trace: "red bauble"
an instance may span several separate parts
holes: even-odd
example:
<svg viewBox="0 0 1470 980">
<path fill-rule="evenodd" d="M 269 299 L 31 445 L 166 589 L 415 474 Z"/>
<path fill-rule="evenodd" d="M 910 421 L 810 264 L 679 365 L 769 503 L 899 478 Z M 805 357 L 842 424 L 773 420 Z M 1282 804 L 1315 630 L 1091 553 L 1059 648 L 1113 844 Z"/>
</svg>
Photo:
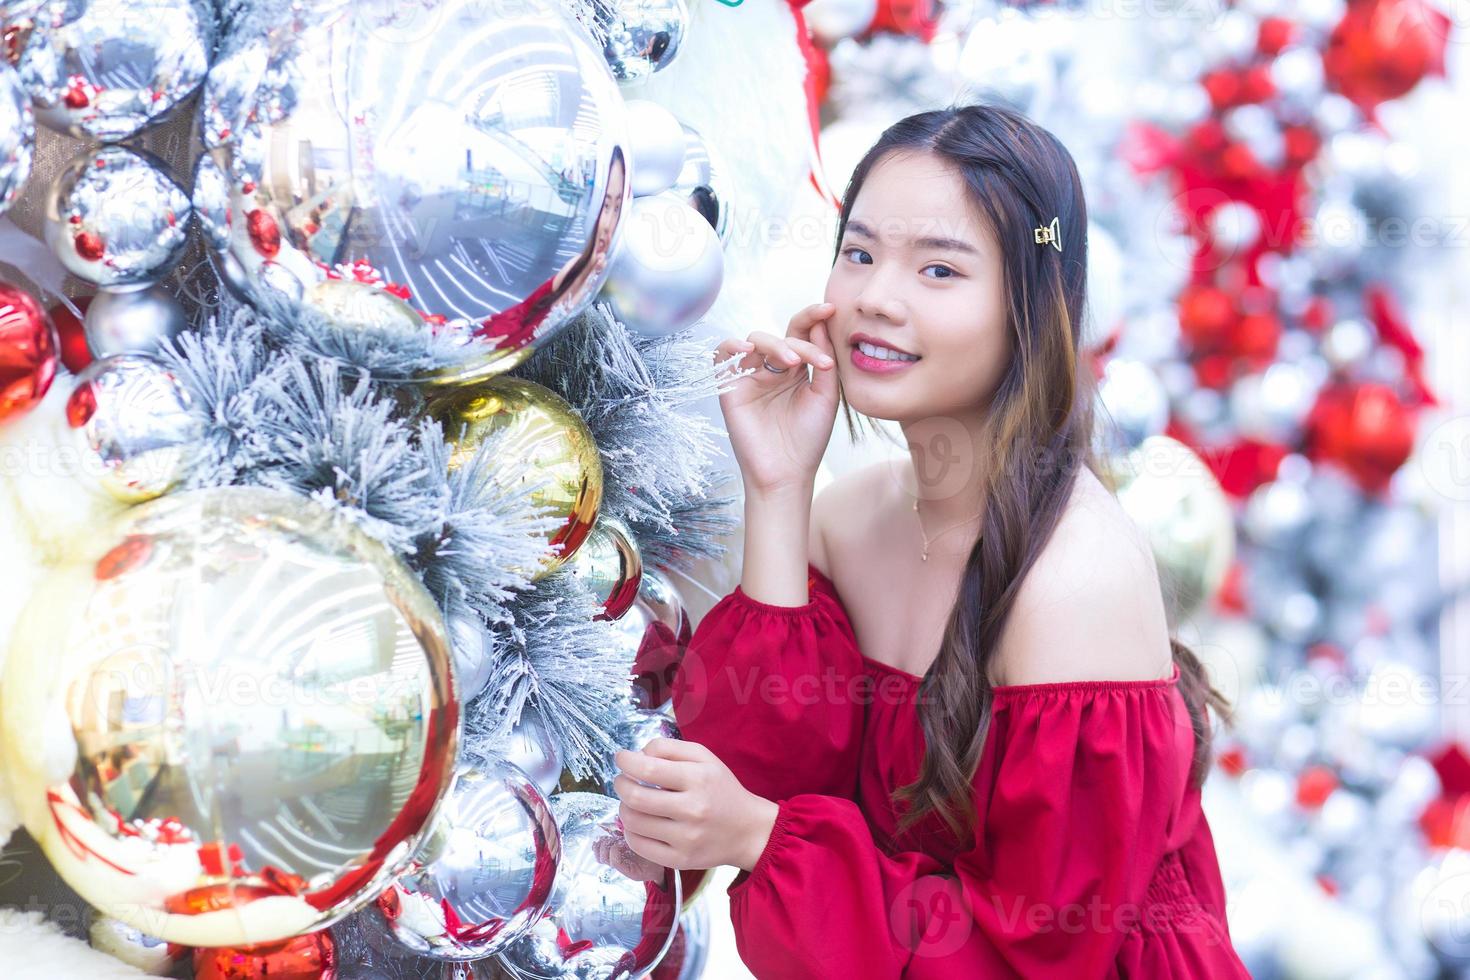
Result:
<svg viewBox="0 0 1470 980">
<path fill-rule="evenodd" d="M 1179 298 L 1179 316 L 1181 332 L 1194 349 L 1211 349 L 1219 346 L 1227 339 L 1230 329 L 1236 318 L 1236 313 L 1232 299 L 1225 291 L 1213 286 L 1192 286 L 1183 291 Z"/>
<path fill-rule="evenodd" d="M 1366 491 L 1379 494 L 1387 487 L 1393 475 L 1410 456 L 1414 443 L 1414 417 L 1392 386 L 1375 382 L 1338 382 L 1323 388 L 1306 421 L 1307 455 L 1314 460 L 1327 460 L 1343 468 Z"/>
<path fill-rule="evenodd" d="M 1230 332 L 1229 347 L 1235 355 L 1246 360 L 1251 368 L 1263 369 L 1274 360 L 1281 333 L 1281 324 L 1273 313 L 1244 314 L 1234 325 Z"/>
<path fill-rule="evenodd" d="M 234 948 L 201 948 L 194 951 L 195 980 L 331 980 L 335 975 L 335 944 L 329 931 L 321 930 L 278 943 Z"/>
<path fill-rule="evenodd" d="M 273 259 L 278 255 L 281 245 L 280 231 L 277 223 L 270 213 L 261 209 L 254 209 L 247 214 L 247 229 L 250 240 L 258 253 L 268 259 Z"/>
<path fill-rule="evenodd" d="M 62 364 L 73 374 L 78 374 L 94 360 L 88 344 L 82 321 L 91 300 L 91 296 L 82 296 L 72 300 L 79 314 L 74 314 L 66 304 L 58 303 L 50 308 L 49 315 L 56 328 L 59 341 L 59 353 Z"/>
<path fill-rule="evenodd" d="M 932 41 L 937 31 L 939 13 L 938 4 L 932 0 L 878 0 L 875 18 L 866 33 L 888 32 L 915 37 L 926 43 Z"/>
<path fill-rule="evenodd" d="M 1303 770 L 1299 776 L 1297 790 L 1297 801 L 1300 806 L 1310 809 L 1320 808 L 1328 797 L 1339 785 L 1339 780 L 1332 770 L 1324 766 L 1314 765 Z"/>
<path fill-rule="evenodd" d="M 1424 0 L 1352 0 L 1344 16 L 1331 34 L 1323 58 L 1327 81 L 1337 90 L 1370 113 L 1379 103 L 1407 94 L 1428 74 L 1444 75 L 1444 55 L 1450 27 L 1449 18 Z"/>
<path fill-rule="evenodd" d="M 14 286 L 0 282 L 0 420 L 28 411 L 44 398 L 54 378 L 58 360 L 58 342 L 52 325 L 39 304 L 30 294 Z"/>
<path fill-rule="evenodd" d="M 1264 17 L 1259 24 L 1257 49 L 1260 53 L 1270 56 L 1276 56 L 1294 40 L 1298 33 L 1297 25 L 1286 17 Z"/>
</svg>

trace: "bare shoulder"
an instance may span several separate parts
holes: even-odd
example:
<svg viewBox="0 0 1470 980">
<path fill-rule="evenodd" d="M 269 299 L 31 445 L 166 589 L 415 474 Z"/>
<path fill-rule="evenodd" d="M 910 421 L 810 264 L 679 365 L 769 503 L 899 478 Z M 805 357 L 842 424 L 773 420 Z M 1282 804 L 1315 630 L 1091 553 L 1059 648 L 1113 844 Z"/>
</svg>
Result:
<svg viewBox="0 0 1470 980">
<path fill-rule="evenodd" d="M 850 528 L 852 514 L 872 514 L 872 506 L 878 493 L 886 493 L 889 487 L 893 460 L 881 460 L 858 468 L 833 479 L 815 495 L 811 512 L 808 553 L 812 564 L 831 579 L 832 558 L 846 541 L 846 530 Z"/>
<path fill-rule="evenodd" d="M 997 673 L 1004 685 L 1097 680 L 1150 680 L 1169 676 L 1173 662 L 1160 582 L 1148 539 L 1095 474 L 1083 468 L 1056 529 L 1024 579 L 1003 632 L 997 656 Z"/>
</svg>

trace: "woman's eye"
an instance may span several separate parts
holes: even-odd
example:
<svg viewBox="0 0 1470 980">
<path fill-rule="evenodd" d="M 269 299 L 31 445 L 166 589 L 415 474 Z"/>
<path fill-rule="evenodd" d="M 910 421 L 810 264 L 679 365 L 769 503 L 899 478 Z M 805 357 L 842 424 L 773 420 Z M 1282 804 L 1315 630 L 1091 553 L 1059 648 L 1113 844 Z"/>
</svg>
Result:
<svg viewBox="0 0 1470 980">
<path fill-rule="evenodd" d="M 859 247 L 854 246 L 850 246 L 845 249 L 843 254 L 849 257 L 851 261 L 855 261 L 861 264 L 870 264 L 870 262 L 865 263 L 860 258 L 853 258 L 854 252 L 870 260 L 871 258 L 866 251 Z"/>
<path fill-rule="evenodd" d="M 945 279 L 954 277 L 954 270 L 946 266 L 935 264 L 925 267 L 925 271 L 932 269 L 938 270 L 943 275 L 936 275 L 931 278 Z"/>
</svg>

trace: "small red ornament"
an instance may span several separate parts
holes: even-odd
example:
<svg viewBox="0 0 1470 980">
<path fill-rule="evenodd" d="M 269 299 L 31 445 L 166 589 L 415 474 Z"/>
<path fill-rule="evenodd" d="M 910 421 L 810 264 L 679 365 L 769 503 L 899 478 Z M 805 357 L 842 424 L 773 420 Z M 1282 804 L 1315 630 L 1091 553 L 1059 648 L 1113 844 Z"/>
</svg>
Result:
<svg viewBox="0 0 1470 980">
<path fill-rule="evenodd" d="M 105 256 L 105 244 L 102 238 L 98 233 L 89 230 L 80 232 L 74 236 L 74 245 L 77 255 L 83 259 L 92 262 L 99 261 Z"/>
<path fill-rule="evenodd" d="M 331 980 L 335 977 L 336 955 L 334 941 L 329 931 L 322 930 L 277 943 L 231 948 L 201 948 L 194 951 L 195 980 Z"/>
<path fill-rule="evenodd" d="M 278 255 L 281 245 L 280 231 L 277 223 L 270 213 L 261 209 L 254 209 L 247 214 L 247 227 L 249 238 L 257 252 L 265 258 L 272 259 Z"/>
<path fill-rule="evenodd" d="M 1294 40 L 1298 32 L 1296 24 L 1287 18 L 1271 16 L 1263 18 L 1259 24 L 1257 49 L 1260 53 L 1270 56 L 1277 55 Z"/>
<path fill-rule="evenodd" d="M 1330 36 L 1323 58 L 1327 82 L 1370 114 L 1380 103 L 1405 95 L 1429 74 L 1445 74 L 1445 50 L 1451 26 L 1449 17 L 1424 0 L 1353 0 Z"/>
<path fill-rule="evenodd" d="M 1231 297 L 1223 290 L 1213 286 L 1192 286 L 1182 292 L 1178 300 L 1181 331 L 1193 348 L 1200 349 L 1214 349 L 1225 341 L 1236 318 L 1236 311 Z"/>
<path fill-rule="evenodd" d="M 56 372 L 58 343 L 54 329 L 41 307 L 31 295 L 17 287 L 0 282 L 0 420 L 25 412 L 41 401 L 49 389 Z"/>
<path fill-rule="evenodd" d="M 1330 384 L 1322 389 L 1306 421 L 1306 452 L 1310 459 L 1331 461 L 1346 470 L 1366 492 L 1379 493 L 1386 489 L 1393 475 L 1410 456 L 1414 443 L 1414 421 L 1412 413 L 1392 387 L 1383 383 L 1347 381 Z"/>
<path fill-rule="evenodd" d="M 1299 805 L 1308 809 L 1316 809 L 1321 807 L 1327 798 L 1340 784 L 1336 775 L 1329 767 L 1315 765 L 1304 768 L 1298 779 L 1296 799 Z"/>
<path fill-rule="evenodd" d="M 58 303 L 50 308 L 49 315 L 56 328 L 60 344 L 59 351 L 62 364 L 73 374 L 78 374 L 94 360 L 87 341 L 82 321 L 92 297 L 82 295 L 71 300 L 77 309 L 75 314 L 66 303 Z"/>
</svg>

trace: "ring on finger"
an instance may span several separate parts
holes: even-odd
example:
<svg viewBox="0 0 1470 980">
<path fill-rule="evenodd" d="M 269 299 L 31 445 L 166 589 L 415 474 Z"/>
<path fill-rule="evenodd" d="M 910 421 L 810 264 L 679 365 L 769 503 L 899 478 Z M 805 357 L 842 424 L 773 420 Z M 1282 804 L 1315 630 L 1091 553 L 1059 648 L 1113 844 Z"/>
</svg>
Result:
<svg viewBox="0 0 1470 980">
<path fill-rule="evenodd" d="M 764 367 L 769 371 L 773 373 L 784 373 L 789 370 L 789 367 L 774 367 L 763 354 L 762 359 Z"/>
</svg>

